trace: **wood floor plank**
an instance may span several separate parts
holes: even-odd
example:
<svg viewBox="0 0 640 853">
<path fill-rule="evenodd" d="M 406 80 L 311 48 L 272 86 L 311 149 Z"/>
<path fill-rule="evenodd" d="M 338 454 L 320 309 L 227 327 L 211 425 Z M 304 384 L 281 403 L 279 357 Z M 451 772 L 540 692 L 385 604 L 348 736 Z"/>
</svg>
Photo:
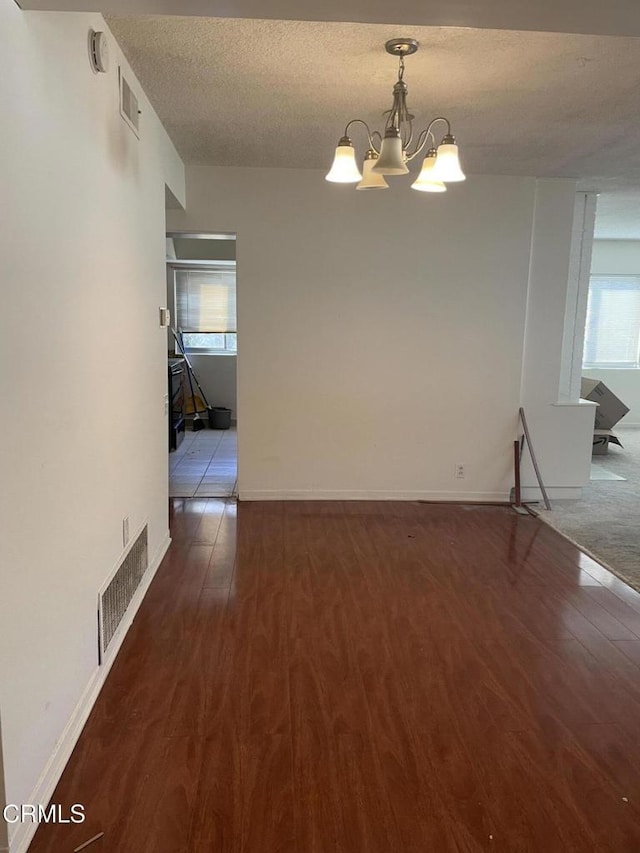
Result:
<svg viewBox="0 0 640 853">
<path fill-rule="evenodd" d="M 207 502 L 204 510 L 200 517 L 200 522 L 194 534 L 192 541 L 193 544 L 205 544 L 212 545 L 216 542 L 223 517 L 226 511 L 227 503 L 223 498 L 209 498 Z"/>
<path fill-rule="evenodd" d="M 264 853 L 297 853 L 293 780 L 292 775 L 292 742 L 288 732 L 284 734 L 250 736 L 244 743 L 241 756 L 242 790 L 242 851 Z"/>
<path fill-rule="evenodd" d="M 201 761 L 197 779 L 198 785 L 188 838 L 188 850 L 222 853 L 242 853 L 242 810 L 243 806 L 241 772 L 241 746 L 232 726 L 224 725 L 214 738 L 206 738 L 201 741 Z"/>
<path fill-rule="evenodd" d="M 340 798 L 344 844 L 346 850 L 365 850 L 369 853 L 387 853 L 391 850 L 403 848 L 403 844 L 393 812 L 390 806 L 387 786 L 374 745 L 363 734 L 340 734 L 337 738 L 336 760 L 338 777 L 346 795 Z"/>
<path fill-rule="evenodd" d="M 638 639 L 634 633 L 629 629 L 615 616 L 608 611 L 595 599 L 589 590 L 581 589 L 567 594 L 567 601 L 578 610 L 609 640 L 631 640 Z"/>
<path fill-rule="evenodd" d="M 204 585 L 205 588 L 224 588 L 230 585 L 235 564 L 236 554 L 236 543 L 237 517 L 236 504 L 227 503 L 217 532 L 212 555 Z"/>
<path fill-rule="evenodd" d="M 537 519 L 518 516 L 505 507 L 435 505 L 416 502 L 273 502 L 236 504 L 227 500 L 173 499 L 170 508 L 173 542 L 144 600 L 55 793 L 53 803 L 85 803 L 88 821 L 81 825 L 42 825 L 31 846 L 32 853 L 62 853 L 104 830 L 95 853 L 471 853 L 490 850 L 502 853 L 638 853 L 640 840 L 640 596 Z"/>
<path fill-rule="evenodd" d="M 189 833 L 197 792 L 200 765 L 201 747 L 201 738 L 184 736 L 167 738 L 164 742 L 163 762 L 160 774 L 161 781 L 154 799 L 153 810 L 148 823 L 145 838 L 135 842 L 135 847 L 131 836 L 127 839 L 127 844 L 131 850 L 139 850 L 148 853 L 189 853 Z"/>
<path fill-rule="evenodd" d="M 204 736 L 207 729 L 207 702 L 211 684 L 219 667 L 219 660 L 224 622 L 229 592 L 224 589 L 203 589 L 198 604 L 198 608 L 194 618 L 194 628 L 180 652 L 180 660 L 171 687 L 171 701 L 167 709 L 164 732 L 167 737 L 193 736 Z"/>
<path fill-rule="evenodd" d="M 592 598 L 613 617 L 615 618 L 640 640 L 640 613 L 607 588 L 592 588 L 587 590 L 587 594 Z"/>
<path fill-rule="evenodd" d="M 618 641 L 614 643 L 615 647 L 621 651 L 626 657 L 640 668 L 640 640 L 633 641 Z"/>
<path fill-rule="evenodd" d="M 624 602 L 637 613 L 640 613 L 640 593 L 630 587 L 620 579 L 607 570 L 603 567 L 591 561 L 587 570 L 590 575 L 596 575 L 599 579 L 600 585 L 604 587 Z"/>
</svg>

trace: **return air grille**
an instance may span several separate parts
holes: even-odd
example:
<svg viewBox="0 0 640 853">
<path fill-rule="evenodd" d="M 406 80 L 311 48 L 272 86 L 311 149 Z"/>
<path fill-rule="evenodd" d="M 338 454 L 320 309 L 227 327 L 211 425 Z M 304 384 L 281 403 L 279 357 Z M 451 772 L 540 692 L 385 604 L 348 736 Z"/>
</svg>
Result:
<svg viewBox="0 0 640 853">
<path fill-rule="evenodd" d="M 136 96 L 124 75 L 121 68 L 119 69 L 120 107 L 120 113 L 122 117 L 137 137 L 139 138 L 140 134 L 140 113 L 138 100 Z"/>
<path fill-rule="evenodd" d="M 148 529 L 145 525 L 99 599 L 100 661 L 106 652 L 148 567 Z"/>
</svg>

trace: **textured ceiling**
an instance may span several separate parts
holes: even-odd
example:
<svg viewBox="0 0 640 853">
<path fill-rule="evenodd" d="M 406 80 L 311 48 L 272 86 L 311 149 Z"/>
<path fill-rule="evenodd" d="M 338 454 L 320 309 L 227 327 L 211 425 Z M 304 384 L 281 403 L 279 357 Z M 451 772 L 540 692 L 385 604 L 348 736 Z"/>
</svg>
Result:
<svg viewBox="0 0 640 853">
<path fill-rule="evenodd" d="M 462 150 L 463 165 L 469 173 L 578 177 L 585 188 L 602 189 L 640 185 L 640 133 L 637 120 L 640 77 L 640 38 L 433 27 L 400 27 L 392 25 L 145 16 L 107 18 L 110 26 L 186 163 L 321 168 L 329 166 L 333 149 L 348 119 L 358 116 L 380 126 L 382 112 L 390 107 L 397 62 L 383 51 L 386 39 L 407 34 L 421 41 L 421 50 L 406 61 L 409 102 L 420 128 L 434 114 L 449 116 Z"/>
</svg>

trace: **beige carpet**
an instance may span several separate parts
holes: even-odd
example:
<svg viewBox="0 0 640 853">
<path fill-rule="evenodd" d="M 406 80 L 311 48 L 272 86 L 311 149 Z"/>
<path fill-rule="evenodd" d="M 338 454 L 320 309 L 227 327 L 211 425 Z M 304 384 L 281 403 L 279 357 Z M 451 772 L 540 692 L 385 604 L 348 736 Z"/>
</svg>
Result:
<svg viewBox="0 0 640 853">
<path fill-rule="evenodd" d="M 579 501 L 554 501 L 552 512 L 540 511 L 540 517 L 589 552 L 635 589 L 640 591 L 640 429 L 619 429 L 615 430 L 624 447 L 611 446 L 607 455 L 594 457 L 596 477 L 603 470 L 625 479 L 593 479 L 583 492 L 583 498 Z"/>
</svg>

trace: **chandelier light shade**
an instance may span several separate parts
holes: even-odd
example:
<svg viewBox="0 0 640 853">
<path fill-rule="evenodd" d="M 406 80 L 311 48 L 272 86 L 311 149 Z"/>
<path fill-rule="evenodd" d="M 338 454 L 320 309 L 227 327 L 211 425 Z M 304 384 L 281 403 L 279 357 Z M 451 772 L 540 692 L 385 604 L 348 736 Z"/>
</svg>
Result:
<svg viewBox="0 0 640 853">
<path fill-rule="evenodd" d="M 363 119 L 353 119 L 347 123 L 343 137 L 339 141 L 332 166 L 326 177 L 328 181 L 342 183 L 357 183 L 357 189 L 388 189 L 385 177 L 403 175 L 409 172 L 408 163 L 421 154 L 430 141 L 420 174 L 411 186 L 417 190 L 429 192 L 446 192 L 446 183 L 466 180 L 460 165 L 458 149 L 449 120 L 442 116 L 437 116 L 415 137 L 413 127 L 414 114 L 410 113 L 407 104 L 408 87 L 404 81 L 405 58 L 418 50 L 418 42 L 407 37 L 389 40 L 385 46 L 387 52 L 399 58 L 398 78 L 393 88 L 393 101 L 391 109 L 386 112 L 386 121 L 383 133 L 371 130 Z M 365 127 L 368 141 L 368 148 L 363 165 L 363 177 L 358 169 L 355 152 L 349 132 L 353 124 L 359 124 Z M 445 134 L 437 148 L 433 130 L 434 126 L 442 121 L 446 126 Z"/>
<path fill-rule="evenodd" d="M 372 149 L 368 149 L 363 165 L 363 176 L 361 181 L 357 184 L 356 189 L 361 190 L 389 189 L 389 187 L 383 175 L 376 173 L 373 169 L 379 156 Z"/>
<path fill-rule="evenodd" d="M 459 160 L 458 147 L 453 136 L 448 133 L 438 147 L 433 174 L 434 179 L 444 182 L 459 182 L 465 180 L 465 176 L 460 166 Z"/>
<path fill-rule="evenodd" d="M 396 175 L 407 174 L 409 170 L 406 164 L 403 149 L 402 141 L 398 130 L 394 128 L 387 129 L 380 148 L 380 154 L 377 161 L 371 170 L 380 175 Z"/>
<path fill-rule="evenodd" d="M 340 139 L 336 149 L 333 163 L 330 171 L 326 176 L 327 181 L 339 183 L 356 183 L 361 180 L 362 176 L 356 163 L 355 152 L 351 139 L 346 135 Z"/>
<path fill-rule="evenodd" d="M 444 192 L 447 190 L 445 183 L 434 178 L 434 172 L 437 156 L 437 152 L 435 148 L 430 148 L 423 162 L 422 168 L 417 178 L 411 186 L 412 189 L 425 192 Z"/>
</svg>

